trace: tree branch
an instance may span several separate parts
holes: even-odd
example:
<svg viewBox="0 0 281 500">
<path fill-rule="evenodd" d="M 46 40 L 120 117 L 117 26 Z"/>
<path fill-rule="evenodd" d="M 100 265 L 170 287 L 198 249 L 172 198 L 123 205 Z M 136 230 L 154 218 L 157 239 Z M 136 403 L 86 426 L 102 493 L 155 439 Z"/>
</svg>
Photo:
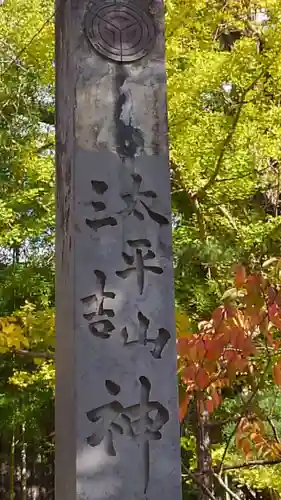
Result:
<svg viewBox="0 0 281 500">
<path fill-rule="evenodd" d="M 236 500 L 241 500 L 239 496 L 234 493 L 224 482 L 221 476 L 213 472 L 214 477 L 215 477 L 224 490 L 233 498 Z"/>
<path fill-rule="evenodd" d="M 27 356 L 29 357 L 42 359 L 46 360 L 50 360 L 54 359 L 54 355 L 50 353 L 47 353 L 34 351 L 23 349 L 14 349 L 14 351 L 13 351 L 16 355 Z"/>
<path fill-rule="evenodd" d="M 238 422 L 236 421 L 240 420 L 240 416 L 229 416 L 229 417 L 223 420 L 214 420 L 206 424 L 209 428 L 213 428 L 220 427 L 227 424 L 227 423 L 232 422 Z"/>
<path fill-rule="evenodd" d="M 241 99 L 239 104 L 230 129 L 221 144 L 219 155 L 216 161 L 214 170 L 211 176 L 204 186 L 198 191 L 197 196 L 198 199 L 202 199 L 205 195 L 208 189 L 214 184 L 222 166 L 224 156 L 229 145 L 232 139 L 236 129 L 241 113 L 243 106 L 245 103 L 245 98 L 249 91 L 252 90 L 258 81 L 265 73 L 270 65 L 269 65 L 260 72 L 260 73 L 246 89 L 242 92 Z"/>
<path fill-rule="evenodd" d="M 206 236 L 205 223 L 203 215 L 201 209 L 200 204 L 197 197 L 195 196 L 196 197 L 192 197 L 192 201 L 194 209 L 194 213 L 195 212 L 198 225 L 199 232 L 200 238 L 201 241 L 204 242 L 206 241 Z"/>
<path fill-rule="evenodd" d="M 216 500 L 215 496 L 212 493 L 203 483 L 201 483 L 200 479 L 196 477 L 196 475 L 191 472 L 183 463 L 182 465 L 184 469 L 187 474 L 202 491 L 212 500 Z"/>
<path fill-rule="evenodd" d="M 272 421 L 270 417 L 268 415 L 267 417 L 267 421 L 269 424 L 272 430 L 274 437 L 276 441 L 276 442 L 280 443 L 279 437 L 277 431 L 277 430 Z"/>
<path fill-rule="evenodd" d="M 255 389 L 248 400 L 244 403 L 240 416 L 240 417 L 236 424 L 234 429 L 230 435 L 226 443 L 226 444 L 220 464 L 219 469 L 220 473 L 223 468 L 223 463 L 225 458 L 232 439 L 236 432 L 239 426 L 241 420 L 246 412 L 248 407 L 252 402 L 256 395 L 264 379 L 268 369 L 270 365 L 271 360 L 269 359 L 267 363 L 260 379 Z"/>
<path fill-rule="evenodd" d="M 281 464 L 281 458 L 273 460 L 263 460 L 251 461 L 231 466 L 226 466 L 222 467 L 221 471 L 227 471 L 253 467 L 260 466 L 273 466 L 279 464 Z"/>
<path fill-rule="evenodd" d="M 236 230 L 237 230 L 237 227 L 235 221 L 224 205 L 220 205 L 219 204 L 218 209 L 222 214 L 228 221 L 232 227 Z"/>
</svg>

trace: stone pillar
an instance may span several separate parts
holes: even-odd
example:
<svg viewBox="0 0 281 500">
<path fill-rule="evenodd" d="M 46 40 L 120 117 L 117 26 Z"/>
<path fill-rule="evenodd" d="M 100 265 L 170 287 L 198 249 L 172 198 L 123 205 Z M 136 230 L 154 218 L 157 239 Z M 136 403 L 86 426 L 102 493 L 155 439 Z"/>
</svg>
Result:
<svg viewBox="0 0 281 500">
<path fill-rule="evenodd" d="M 90 2 L 83 0 L 59 0 L 56 23 L 57 119 L 57 281 L 56 289 L 57 339 L 56 370 L 57 378 L 56 401 L 56 500 L 181 500 L 180 464 L 171 232 L 171 213 L 167 134 L 166 89 L 164 54 L 164 17 L 162 0 L 101 0 Z"/>
</svg>

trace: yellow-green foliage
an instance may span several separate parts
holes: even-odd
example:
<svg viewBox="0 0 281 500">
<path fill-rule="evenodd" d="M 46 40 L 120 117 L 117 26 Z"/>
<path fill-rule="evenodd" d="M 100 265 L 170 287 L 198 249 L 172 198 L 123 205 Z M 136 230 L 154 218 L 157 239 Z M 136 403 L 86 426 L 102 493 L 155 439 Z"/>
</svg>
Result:
<svg viewBox="0 0 281 500">
<path fill-rule="evenodd" d="M 49 362 L 43 362 L 37 369 L 31 373 L 26 371 L 15 371 L 13 375 L 9 379 L 9 383 L 15 386 L 20 389 L 26 389 L 33 385 L 36 386 L 43 384 L 45 388 L 51 388 L 54 392 L 55 386 L 55 369 L 53 364 L 50 360 Z"/>
<path fill-rule="evenodd" d="M 12 349 L 18 350 L 24 348 L 38 352 L 42 351 L 43 354 L 47 355 L 49 350 L 53 351 L 55 338 L 54 329 L 54 311 L 51 309 L 47 309 L 39 312 L 32 304 L 26 303 L 24 307 L 17 311 L 11 316 L 0 317 L 0 353 L 4 353 Z"/>
<path fill-rule="evenodd" d="M 8 0 L 1 6 L 0 27 L 0 41 L 1 53 L 6 54 L 6 57 L 1 57 L 0 64 L 1 72 L 5 71 L 11 61 L 18 55 L 18 59 L 25 65 L 29 67 L 35 67 L 40 76 L 43 85 L 52 85 L 54 78 L 54 65 L 52 64 L 54 60 L 54 2 L 47 0 Z"/>
<path fill-rule="evenodd" d="M 277 491 L 281 496 L 281 464 L 275 464 L 277 465 L 261 466 L 255 466 L 247 468 L 235 469 L 227 471 L 227 474 L 233 478 L 238 484 L 245 484 L 251 488 L 259 490 L 267 489 L 267 488 Z M 224 459 L 224 466 L 235 466 L 245 463 L 245 457 L 231 449 L 226 455 Z M 214 450 L 212 455 L 214 462 L 218 464 L 223 456 L 224 448 L 223 446 L 219 446 L 216 450 Z"/>
</svg>

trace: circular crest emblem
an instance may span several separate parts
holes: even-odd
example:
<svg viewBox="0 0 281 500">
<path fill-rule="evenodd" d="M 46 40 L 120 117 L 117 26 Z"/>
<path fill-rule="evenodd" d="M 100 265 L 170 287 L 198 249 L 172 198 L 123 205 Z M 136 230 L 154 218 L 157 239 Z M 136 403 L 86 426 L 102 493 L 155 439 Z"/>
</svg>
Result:
<svg viewBox="0 0 281 500">
<path fill-rule="evenodd" d="M 132 4 L 125 0 L 113 0 L 107 1 L 101 0 L 101 2 L 93 2 L 89 6 L 85 16 L 85 31 L 90 43 L 97 52 L 108 59 L 118 62 L 128 63 L 139 60 L 148 54 L 152 48 L 154 44 L 156 32 L 154 23 L 150 16 L 134 3 Z"/>
</svg>

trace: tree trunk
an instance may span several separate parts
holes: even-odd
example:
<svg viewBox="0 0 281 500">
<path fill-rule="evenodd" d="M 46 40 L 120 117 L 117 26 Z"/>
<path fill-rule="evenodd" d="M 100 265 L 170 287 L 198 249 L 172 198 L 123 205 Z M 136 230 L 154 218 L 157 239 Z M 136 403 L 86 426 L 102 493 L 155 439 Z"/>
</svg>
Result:
<svg viewBox="0 0 281 500">
<path fill-rule="evenodd" d="M 15 476 L 15 433 L 13 428 L 12 441 L 11 440 L 10 458 L 10 491 L 9 500 L 15 500 L 14 482 Z"/>
<path fill-rule="evenodd" d="M 205 410 L 201 411 L 200 405 L 200 401 L 198 398 L 197 403 L 197 427 L 196 440 L 197 462 L 197 466 L 201 484 L 206 488 L 202 488 L 199 495 L 199 500 L 209 500 L 209 496 L 206 492 L 206 489 L 213 493 L 212 463 L 211 450 L 211 443 L 208 424 L 209 422 L 209 413 Z"/>
<path fill-rule="evenodd" d="M 25 439 L 25 423 L 23 423 L 22 428 L 22 438 L 21 459 L 21 484 L 22 496 L 22 500 L 27 500 L 27 458 L 26 451 L 27 445 Z"/>
</svg>

